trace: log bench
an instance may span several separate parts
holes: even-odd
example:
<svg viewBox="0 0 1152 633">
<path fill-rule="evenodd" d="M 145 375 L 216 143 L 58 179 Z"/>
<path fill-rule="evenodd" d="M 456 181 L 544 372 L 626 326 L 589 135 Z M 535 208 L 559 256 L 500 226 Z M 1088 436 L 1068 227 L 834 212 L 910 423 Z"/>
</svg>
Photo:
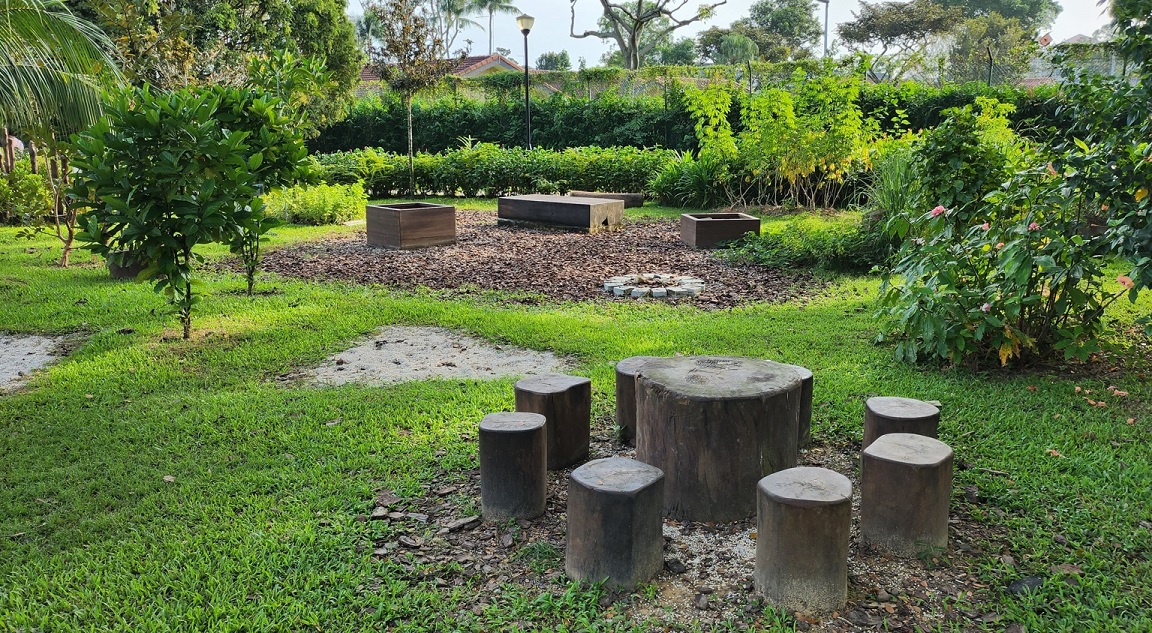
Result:
<svg viewBox="0 0 1152 633">
<path fill-rule="evenodd" d="M 621 200 L 615 200 L 587 197 L 534 194 L 530 195 L 501 197 L 498 201 L 498 225 L 533 225 L 557 227 L 594 233 L 619 228 L 622 224 L 624 204 Z"/>
<path fill-rule="evenodd" d="M 802 377 L 789 366 L 765 360 L 714 356 L 683 356 L 652 360 L 643 364 L 636 378 L 636 459 L 660 468 L 666 476 L 664 508 L 665 516 L 681 520 L 726 522 L 748 518 L 756 513 L 756 483 L 767 474 L 795 466 L 798 457 L 797 433 L 802 391 Z"/>
<path fill-rule="evenodd" d="M 569 196 L 580 197 L 595 198 L 613 200 L 621 200 L 624 204 L 624 208 L 635 208 L 642 207 L 644 203 L 644 197 L 642 193 L 604 192 L 596 192 L 575 190 L 569 192 Z"/>
</svg>

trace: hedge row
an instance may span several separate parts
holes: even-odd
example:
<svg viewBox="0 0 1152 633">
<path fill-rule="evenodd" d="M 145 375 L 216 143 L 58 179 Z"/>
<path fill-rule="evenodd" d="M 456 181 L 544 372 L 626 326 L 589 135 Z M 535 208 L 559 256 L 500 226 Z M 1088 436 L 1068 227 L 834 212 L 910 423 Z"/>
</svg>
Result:
<svg viewBox="0 0 1152 633">
<path fill-rule="evenodd" d="M 534 193 L 565 193 L 571 190 L 634 192 L 649 192 L 649 179 L 675 158 L 675 152 L 660 149 L 648 150 L 630 147 L 600 148 L 572 148 L 561 151 L 544 150 L 504 149 L 492 144 L 483 143 L 439 154 L 420 153 L 415 158 L 411 176 L 406 155 L 371 149 L 316 155 L 320 177 L 330 184 L 348 184 L 362 182 L 369 196 L 375 198 L 402 195 L 493 196 Z"/>
<path fill-rule="evenodd" d="M 693 121 L 684 106 L 681 87 L 674 83 L 663 97 L 624 98 L 610 91 L 590 100 L 559 95 L 532 101 L 533 146 L 555 149 L 592 146 L 664 147 L 683 151 L 696 149 Z M 1011 87 L 974 84 L 937 88 L 911 83 L 895 86 L 887 84 L 866 84 L 861 91 L 859 106 L 866 117 L 877 119 L 883 129 L 892 129 L 903 118 L 914 130 L 935 127 L 942 119 L 941 110 L 974 103 L 976 96 L 989 96 L 1017 106 L 1012 122 L 1021 133 L 1030 136 L 1048 136 L 1065 127 L 1056 116 L 1060 101 L 1054 88 L 1026 90 Z M 415 102 L 413 112 L 415 148 L 423 152 L 437 153 L 459 147 L 469 139 L 509 147 L 523 146 L 525 139 L 524 102 L 514 99 L 481 100 L 455 96 Z M 325 129 L 309 146 L 313 152 L 345 151 L 365 147 L 379 147 L 392 152 L 407 151 L 405 111 L 393 94 L 360 99 L 353 107 L 347 118 Z M 740 129 L 739 120 L 733 120 L 734 128 Z"/>
</svg>

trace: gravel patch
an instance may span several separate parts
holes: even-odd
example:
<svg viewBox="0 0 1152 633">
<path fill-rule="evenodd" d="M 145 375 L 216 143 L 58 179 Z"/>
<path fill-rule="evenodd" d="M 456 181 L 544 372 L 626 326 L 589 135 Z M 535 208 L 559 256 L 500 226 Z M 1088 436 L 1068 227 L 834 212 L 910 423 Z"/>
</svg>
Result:
<svg viewBox="0 0 1152 633">
<path fill-rule="evenodd" d="M 428 327 L 388 326 L 372 339 L 330 357 L 319 367 L 308 373 L 317 384 L 332 386 L 355 382 L 378 386 L 409 381 L 433 379 L 464 379 L 487 380 L 510 376 L 564 371 L 568 366 L 563 359 L 550 352 L 541 352 L 491 343 L 442 328 Z"/>
<path fill-rule="evenodd" d="M 0 334 L 0 394 L 16 390 L 30 374 L 55 360 L 58 356 L 61 339 L 34 335 L 14 335 Z"/>
</svg>

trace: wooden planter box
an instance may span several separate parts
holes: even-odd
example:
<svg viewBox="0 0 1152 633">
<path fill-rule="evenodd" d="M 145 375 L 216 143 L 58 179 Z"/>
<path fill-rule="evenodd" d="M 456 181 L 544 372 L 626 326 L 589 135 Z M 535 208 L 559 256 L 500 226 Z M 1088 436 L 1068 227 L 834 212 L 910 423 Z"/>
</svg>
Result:
<svg viewBox="0 0 1152 633">
<path fill-rule="evenodd" d="M 695 248 L 706 249 L 714 248 L 721 242 L 738 239 L 748 232 L 760 234 L 760 219 L 746 214 L 734 213 L 701 213 L 681 214 L 681 241 Z"/>
<path fill-rule="evenodd" d="M 398 249 L 409 249 L 452 244 L 456 243 L 455 210 L 454 206 L 417 202 L 409 202 L 384 205 L 367 205 L 366 213 L 367 245 Z"/>
</svg>

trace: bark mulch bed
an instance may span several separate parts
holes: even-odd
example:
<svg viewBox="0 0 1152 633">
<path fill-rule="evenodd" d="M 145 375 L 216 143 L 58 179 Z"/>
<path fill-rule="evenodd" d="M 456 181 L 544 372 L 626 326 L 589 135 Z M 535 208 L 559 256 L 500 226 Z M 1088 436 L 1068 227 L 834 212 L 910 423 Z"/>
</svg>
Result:
<svg viewBox="0 0 1152 633">
<path fill-rule="evenodd" d="M 402 251 L 367 247 L 364 232 L 266 252 L 262 269 L 287 276 L 315 280 L 344 280 L 404 289 L 424 288 L 459 291 L 490 290 L 541 295 L 553 301 L 635 301 L 629 298 L 613 298 L 603 291 L 603 282 L 611 276 L 652 272 L 696 276 L 706 281 L 705 291 L 698 297 L 676 299 L 707 309 L 726 308 L 754 302 L 783 301 L 811 293 L 821 284 L 808 274 L 748 265 L 726 264 L 708 251 L 695 250 L 680 241 L 677 222 L 665 220 L 626 223 L 622 230 L 593 235 L 544 229 L 498 226 L 493 212 L 457 211 L 457 245 Z"/>
</svg>

